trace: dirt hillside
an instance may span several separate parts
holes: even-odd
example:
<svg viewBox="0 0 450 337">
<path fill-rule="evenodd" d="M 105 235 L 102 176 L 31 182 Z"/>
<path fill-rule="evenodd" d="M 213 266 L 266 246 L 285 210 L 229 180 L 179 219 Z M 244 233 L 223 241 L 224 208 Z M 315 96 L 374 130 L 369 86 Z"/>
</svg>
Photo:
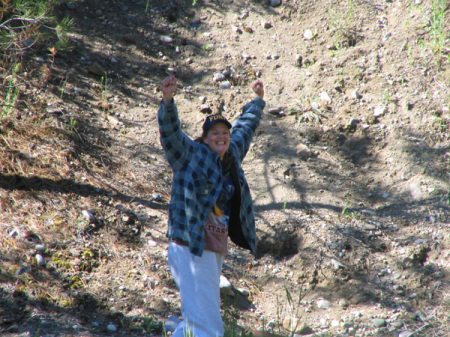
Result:
<svg viewBox="0 0 450 337">
<path fill-rule="evenodd" d="M 261 330 L 283 336 L 448 336 L 450 332 L 450 35 L 449 4 L 443 0 L 387 1 L 300 1 L 208 0 L 194 1 L 88 0 L 63 3 L 57 7 L 57 16 L 74 18 L 70 49 L 53 52 L 37 48 L 21 59 L 20 103 L 15 111 L 1 121 L 0 220 L 0 335 L 9 336 L 164 336 L 163 326 L 169 316 L 180 316 L 179 295 L 166 265 L 167 240 L 165 236 L 172 175 L 159 142 L 156 114 L 161 97 L 158 86 L 163 78 L 173 73 L 180 83 L 175 99 L 184 131 L 193 138 L 200 135 L 201 124 L 207 114 L 220 112 L 232 120 L 238 117 L 243 105 L 254 97 L 249 84 L 258 77 L 265 83 L 266 110 L 243 167 L 250 185 L 256 211 L 259 259 L 231 244 L 222 273 L 232 285 L 222 303 L 228 337 Z"/>
</svg>

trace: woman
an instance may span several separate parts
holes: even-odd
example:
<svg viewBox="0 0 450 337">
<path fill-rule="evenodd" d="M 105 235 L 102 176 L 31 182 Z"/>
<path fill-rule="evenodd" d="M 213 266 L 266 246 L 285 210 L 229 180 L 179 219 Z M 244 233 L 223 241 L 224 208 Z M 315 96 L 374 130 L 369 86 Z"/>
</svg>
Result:
<svg viewBox="0 0 450 337">
<path fill-rule="evenodd" d="M 264 106 L 264 86 L 260 80 L 256 80 L 251 86 L 257 97 L 243 107 L 242 115 L 232 125 L 222 115 L 210 115 L 204 120 L 202 137 L 194 141 L 182 132 L 176 106 L 173 99 L 177 84 L 176 78 L 172 76 L 163 80 L 161 87 L 163 97 L 158 113 L 158 119 L 161 141 L 167 159 L 173 171 L 173 181 L 169 211 L 168 236 L 171 240 L 168 253 L 169 267 L 180 292 L 182 314 L 184 319 L 173 333 L 175 337 L 193 336 L 198 337 L 223 337 L 223 324 L 220 312 L 220 277 L 224 255 L 227 251 L 227 237 L 242 248 L 249 249 L 256 256 L 256 233 L 251 195 L 241 165 L 250 145 L 251 140 L 259 124 Z"/>
</svg>

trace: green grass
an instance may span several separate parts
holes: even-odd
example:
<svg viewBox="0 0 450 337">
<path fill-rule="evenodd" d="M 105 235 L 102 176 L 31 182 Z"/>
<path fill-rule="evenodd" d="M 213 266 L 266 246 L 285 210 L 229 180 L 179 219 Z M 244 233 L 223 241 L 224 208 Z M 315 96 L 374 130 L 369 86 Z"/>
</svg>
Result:
<svg viewBox="0 0 450 337">
<path fill-rule="evenodd" d="M 445 47 L 447 35 L 446 30 L 446 21 L 445 16 L 447 8 L 447 0 L 433 0 L 432 5 L 431 16 L 429 21 L 429 25 L 430 31 L 432 35 L 431 48 L 435 53 L 441 53 L 444 47 Z"/>
<path fill-rule="evenodd" d="M 7 81 L 6 90 L 7 90 L 5 99 L 0 116 L 0 121 L 5 117 L 9 116 L 15 105 L 19 94 L 19 89 L 18 80 L 16 74 L 20 67 L 20 63 L 17 63 L 13 68 L 9 80 Z"/>
</svg>

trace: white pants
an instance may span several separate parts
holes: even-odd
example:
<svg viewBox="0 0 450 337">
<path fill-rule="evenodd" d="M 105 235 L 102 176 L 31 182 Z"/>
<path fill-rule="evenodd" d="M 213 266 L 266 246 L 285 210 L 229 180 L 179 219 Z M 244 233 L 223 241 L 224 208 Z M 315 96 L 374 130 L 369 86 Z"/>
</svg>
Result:
<svg viewBox="0 0 450 337">
<path fill-rule="evenodd" d="M 223 324 L 220 312 L 220 277 L 223 261 L 223 255 L 208 251 L 204 251 L 202 257 L 197 257 L 190 253 L 188 247 L 171 242 L 169 245 L 168 256 L 169 267 L 180 292 L 182 317 L 185 319 L 178 325 L 172 336 L 177 337 L 223 337 Z"/>
</svg>

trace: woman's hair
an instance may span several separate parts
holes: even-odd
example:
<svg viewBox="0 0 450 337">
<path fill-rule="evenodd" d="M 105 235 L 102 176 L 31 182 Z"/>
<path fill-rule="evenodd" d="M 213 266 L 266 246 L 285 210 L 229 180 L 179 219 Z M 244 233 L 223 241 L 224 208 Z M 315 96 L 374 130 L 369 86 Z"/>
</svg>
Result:
<svg viewBox="0 0 450 337">
<path fill-rule="evenodd" d="M 194 141 L 201 144 L 206 145 L 204 141 L 204 137 L 206 137 L 206 133 L 204 136 L 202 133 L 202 136 L 195 138 Z"/>
</svg>

